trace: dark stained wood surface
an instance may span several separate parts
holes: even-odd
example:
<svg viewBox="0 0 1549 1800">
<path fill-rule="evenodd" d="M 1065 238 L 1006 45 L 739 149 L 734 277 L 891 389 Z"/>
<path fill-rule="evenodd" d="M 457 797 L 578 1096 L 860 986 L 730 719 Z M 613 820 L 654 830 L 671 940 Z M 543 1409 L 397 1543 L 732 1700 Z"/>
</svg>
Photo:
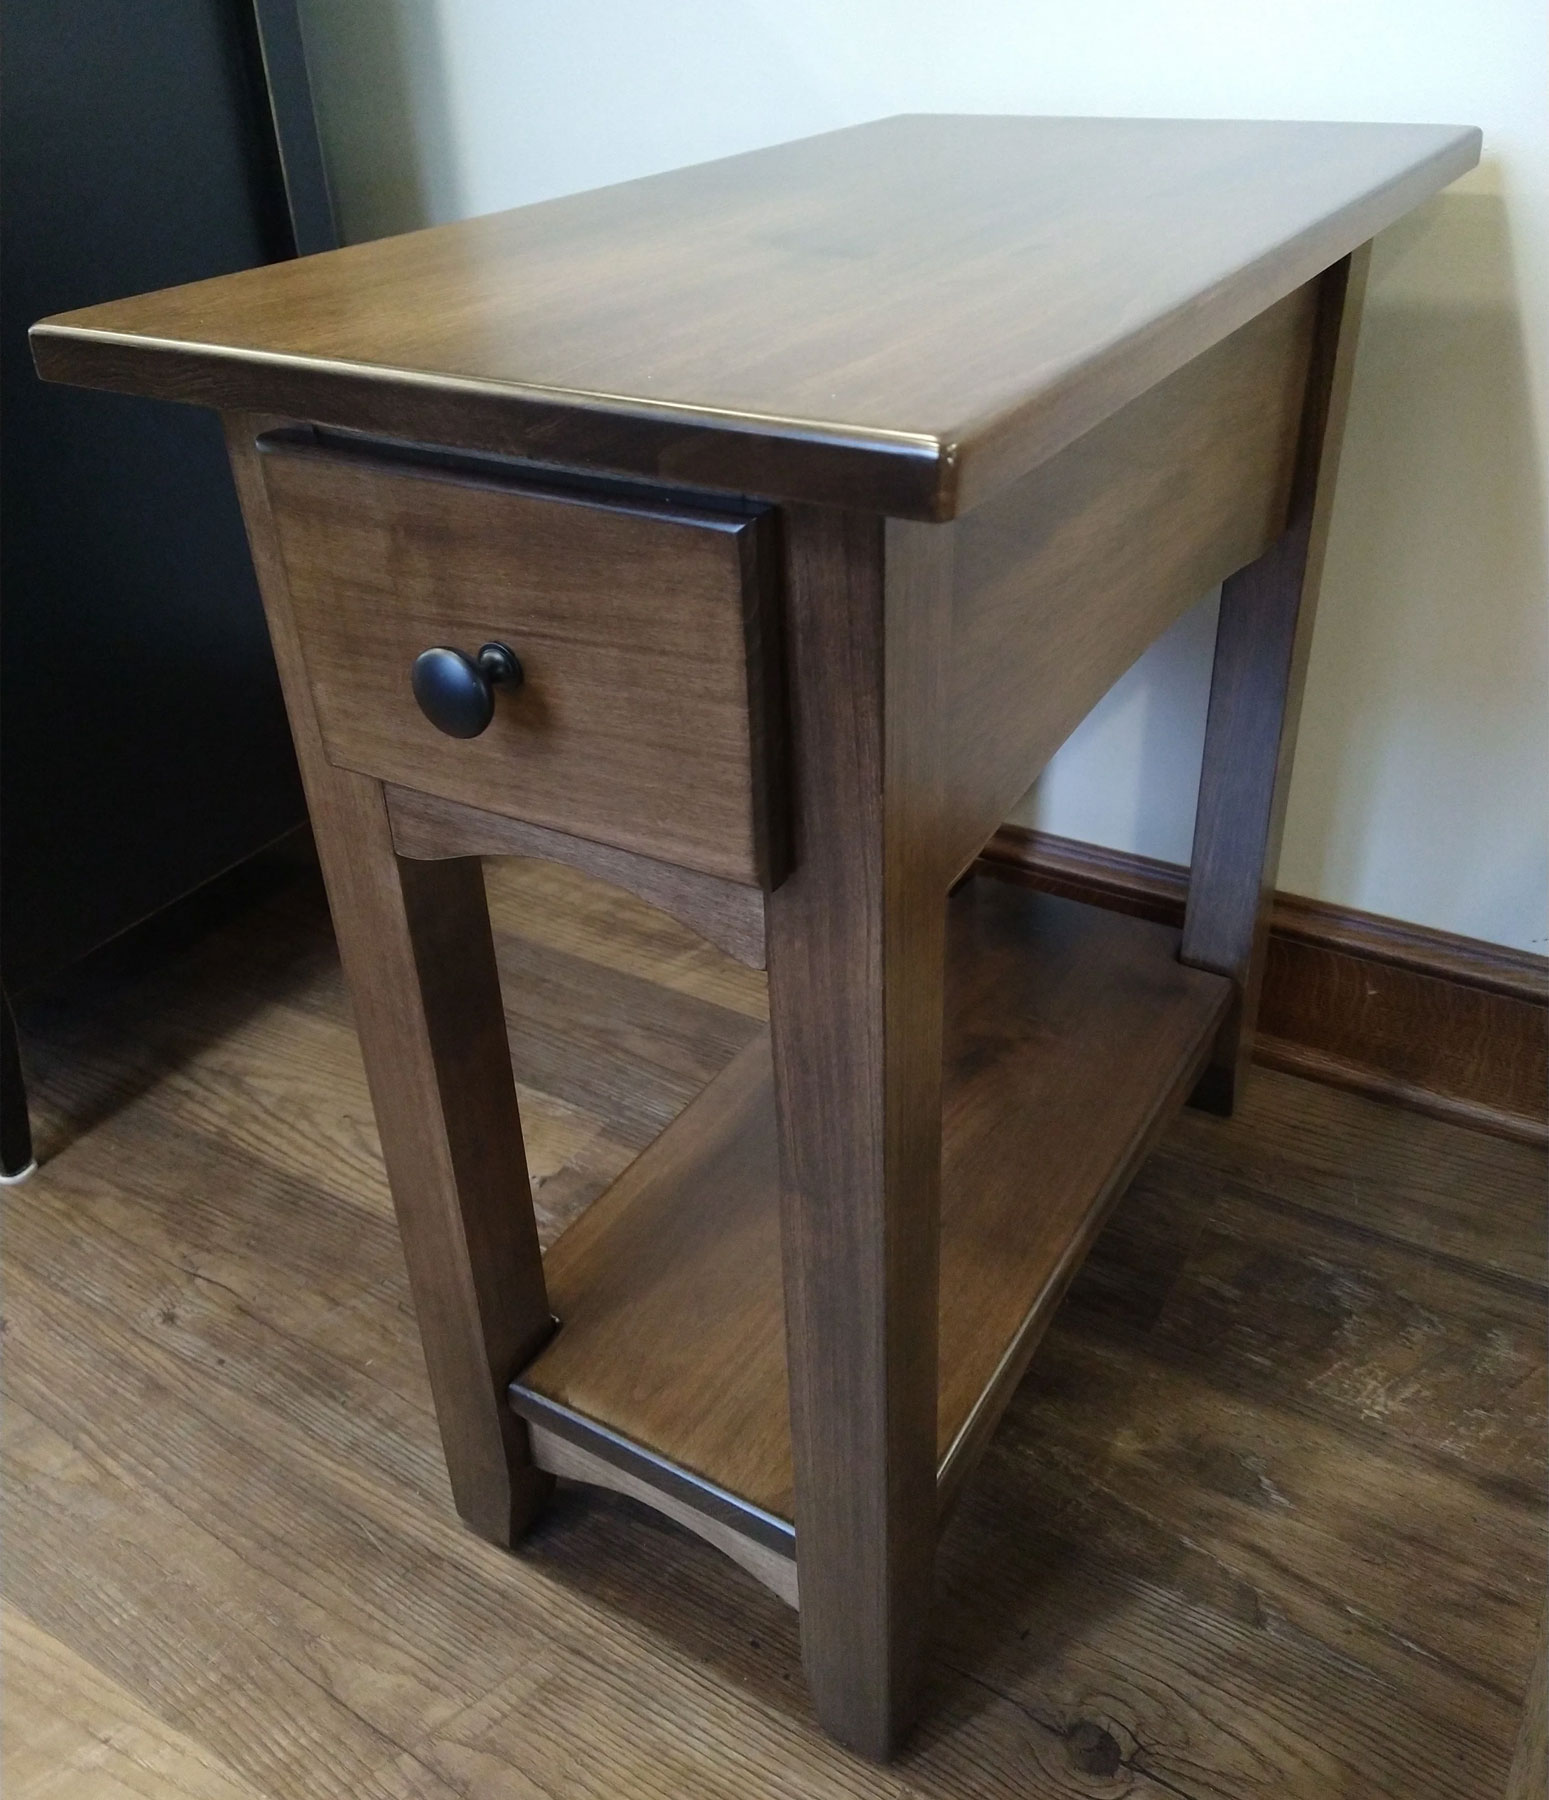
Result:
<svg viewBox="0 0 1549 1800">
<path fill-rule="evenodd" d="M 763 968 L 765 963 L 764 894 L 760 889 L 661 862 L 629 852 L 406 789 L 388 786 L 385 792 L 394 841 L 400 855 L 430 859 L 458 856 L 527 856 L 555 861 L 611 881 L 671 914 L 750 967 Z"/>
<path fill-rule="evenodd" d="M 570 1418 L 555 1408 L 540 1424 L 536 1404 L 529 1395 L 528 1433 L 536 1465 L 557 1477 L 623 1494 L 681 1525 L 726 1554 L 794 1608 L 799 1602 L 797 1567 L 788 1538 L 774 1544 L 746 1532 L 746 1514 L 733 1520 L 724 1514 L 719 1499 L 702 1484 L 664 1483 L 660 1468 L 651 1482 L 636 1474 L 625 1457 L 600 1454 L 596 1433 L 577 1433 Z"/>
<path fill-rule="evenodd" d="M 947 973 L 936 1463 L 949 1499 L 975 1461 L 1080 1259 L 1142 1151 L 1196 1072 L 1227 1001 L 1226 984 L 1176 963 L 1177 932 L 981 879 L 953 896 Z M 795 1518 L 779 1276 L 776 1136 L 767 1041 L 755 1039 L 552 1249 L 545 1265 L 559 1331 L 517 1382 L 513 1399 L 524 1409 L 528 1392 L 592 1420 L 643 1449 L 636 1469 L 651 1480 L 650 1457 L 702 1478 L 777 1521 Z"/>
<path fill-rule="evenodd" d="M 310 688 L 251 417 L 228 421 L 228 446 L 281 678 L 372 1094 L 457 1507 L 481 1535 L 508 1546 L 527 1526 L 551 1484 L 530 1462 L 524 1433 L 502 1401 L 506 1381 L 551 1329 L 480 862 L 472 856 L 430 863 L 397 856 L 381 783 L 330 762 Z"/>
<path fill-rule="evenodd" d="M 1451 126 L 907 116 L 563 199 L 61 316 L 34 330 L 35 355 L 45 377 L 237 408 L 701 486 L 937 518 L 968 510 L 1329 266 L 1478 161 L 1479 132 Z"/>
<path fill-rule="evenodd" d="M 567 1488 L 516 1557 L 462 1530 L 453 1511 L 367 1093 L 321 892 L 291 885 L 200 939 L 98 961 L 24 1010 L 42 1170 L 4 1194 L 5 1778 L 7 1797 L 66 1794 L 245 1800 L 543 1794 L 550 1800 L 744 1800 L 752 1793 L 849 1800 L 1502 1800 L 1533 1656 L 1544 1585 L 1546 1306 L 1542 1156 L 1515 1145 L 1262 1069 L 1232 1121 L 1180 1114 L 1093 1249 L 943 1537 L 925 1728 L 887 1771 L 862 1766 L 812 1728 L 798 1669 L 795 1615 L 719 1554 L 644 1509 L 593 1488 Z M 566 870 L 515 861 L 490 870 L 491 905 L 541 1228 L 547 1242 L 758 1028 L 764 983 L 659 914 Z"/>
<path fill-rule="evenodd" d="M 1258 557 L 1284 529 L 1301 416 L 1316 293 L 1311 283 L 1280 302 L 973 512 L 956 526 L 947 759 L 947 827 L 954 870 L 975 855 L 1078 722 L 1152 641 L 1216 582 Z"/>
<path fill-rule="evenodd" d="M 890 1755 L 914 1720 L 928 1639 L 934 1552 L 946 873 L 942 814 L 953 542 L 950 529 L 806 506 L 783 512 L 793 828 L 791 874 L 766 907 L 784 1334 L 804 1666 L 819 1718 L 846 1746 L 876 1758 Z"/>
<path fill-rule="evenodd" d="M 259 456 L 287 577 L 290 602 L 325 748 L 332 762 L 406 786 L 730 880 L 765 885 L 782 873 L 773 656 L 774 622 L 763 620 L 760 562 L 776 554 L 754 512 L 622 504 L 615 496 L 539 487 L 414 459 L 391 459 L 271 433 Z M 471 656 L 486 641 L 504 642 L 521 661 L 525 679 L 515 692 L 498 694 L 490 726 L 472 740 L 445 736 L 422 714 L 409 687 L 413 662 L 424 649 L 444 644 Z"/>
<path fill-rule="evenodd" d="M 768 1035 L 760 1032 L 553 1247 L 545 1266 L 559 1328 L 550 1354 L 519 1372 L 512 1399 L 525 1416 L 564 1432 L 564 1413 L 603 1427 L 635 1448 L 627 1455 L 597 1430 L 568 1434 L 607 1459 L 789 1556 L 793 1553 L 791 1448 L 779 1255 L 778 1164 Z"/>
<path fill-rule="evenodd" d="M 1370 253 L 1368 245 L 1322 275 L 1289 515 L 1284 532 L 1262 557 L 1231 575 L 1222 585 L 1181 951 L 1184 961 L 1229 977 L 1235 1002 L 1195 1101 L 1219 1111 L 1230 1111 L 1251 1058 L 1287 796 L 1339 462 Z"/>
<path fill-rule="evenodd" d="M 546 1478 L 514 1416 L 492 1431 L 486 1403 L 549 1327 L 480 875 L 472 860 L 400 858 L 379 777 L 717 877 L 765 885 L 791 1469 L 803 1659 L 818 1719 L 851 1749 L 887 1757 L 916 1715 L 935 1567 L 939 1429 L 952 1422 L 943 1486 L 978 1452 L 1104 1208 L 1200 1065 L 1234 985 L 1246 1024 L 1255 982 L 1229 898 L 1277 829 L 1270 790 L 1225 808 L 1237 825 L 1199 853 L 1183 955 L 1157 930 L 1101 916 L 1050 956 L 1032 993 L 1019 980 L 1057 930 L 1014 933 L 1013 969 L 984 954 L 959 980 L 983 988 L 952 1075 L 979 1098 L 943 1129 L 941 1040 L 945 892 L 955 869 L 948 810 L 992 828 L 1000 797 L 949 795 L 955 539 L 946 521 L 1059 455 L 1172 374 L 1267 311 L 1283 334 L 1246 357 L 1262 411 L 1250 492 L 1219 521 L 1186 519 L 1184 561 L 1214 562 L 1274 525 L 1305 332 L 1284 300 L 1379 228 L 1474 160 L 1478 135 L 1451 129 L 908 119 L 399 244 L 312 280 L 147 300 L 163 327 L 124 328 L 141 303 L 41 331 L 43 360 L 111 386 L 131 368 L 230 409 L 239 393 L 307 419 L 564 465 L 590 476 L 628 472 L 779 499 L 795 847 L 789 880 L 777 845 L 776 702 L 764 680 L 760 525 L 518 493 L 494 474 L 386 472 L 357 453 L 275 450 L 263 495 L 240 417 L 231 438 L 313 800 L 460 1510 L 499 1544 L 524 1525 Z M 533 726 L 524 744 L 409 742 L 400 684 L 430 624 L 433 638 L 517 637 L 530 680 L 496 723 Z M 938 1408 L 938 1261 L 947 1262 L 938 1189 L 960 1158 L 973 1166 L 962 1211 L 992 1248 L 949 1295 L 990 1368 L 955 1423 Z M 643 1161 L 639 1196 L 754 1185 L 700 1177 L 701 1139 L 729 1158 L 753 1105 L 716 1085 L 662 1140 L 685 1180 L 658 1185 Z M 1111 619 L 1065 595 L 1096 647 L 1052 682 L 1075 709 L 1128 642 Z M 1113 428 L 1088 486 L 1113 502 L 1112 536 L 1148 507 L 1146 484 L 1111 451 Z M 1216 817 L 1211 768 L 1265 763 L 1234 714 L 1210 734 L 1202 818 Z M 1026 1194 L 983 1196 L 1001 1162 L 1006 1183 L 1034 1168 L 1051 1235 L 1024 1261 Z M 723 1513 L 738 1492 L 653 1438 L 679 1503 L 705 1487 Z M 547 1466 L 574 1476 L 579 1411 L 547 1395 Z M 645 1307 L 592 1369 L 651 1368 Z M 674 1236 L 655 1229 L 618 1262 L 655 1303 L 666 1286 L 647 1254 Z M 570 361 L 565 378 L 499 367 L 512 341 Z M 784 1414 L 776 1397 L 741 1411 L 739 1452 Z M 1225 431 L 1239 406 L 1229 380 L 1193 409 Z M 296 342 L 347 317 L 354 349 L 338 355 Z M 697 1282 L 700 1311 L 738 1313 L 736 1283 Z M 1004 894 L 1010 915 L 1070 917 L 1062 903 Z M 692 1385 L 677 1389 L 668 1427 L 703 1419 Z M 619 1428 L 581 1445 L 618 1466 Z M 221 339 L 221 308 L 234 292 L 240 343 Z M 656 563 L 669 524 L 699 531 Z M 164 323 L 191 304 L 200 342 Z M 1058 555 L 1025 585 L 1057 585 Z M 722 1228 L 723 1191 L 697 1231 Z"/>
<path fill-rule="evenodd" d="M 1030 908 L 1008 883 L 976 879 L 953 897 L 946 1032 L 949 1056 L 944 1124 L 940 1482 L 943 1507 L 954 1503 L 1092 1240 L 1157 1135 L 1186 1097 L 1229 999 L 1223 985 L 1179 964 L 1173 933 L 1065 902 Z"/>
</svg>

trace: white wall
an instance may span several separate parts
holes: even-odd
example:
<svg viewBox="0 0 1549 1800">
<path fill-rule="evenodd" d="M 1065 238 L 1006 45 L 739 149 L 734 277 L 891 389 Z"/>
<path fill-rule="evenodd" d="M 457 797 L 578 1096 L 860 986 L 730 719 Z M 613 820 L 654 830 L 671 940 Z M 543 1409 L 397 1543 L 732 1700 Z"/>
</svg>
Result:
<svg viewBox="0 0 1549 1800">
<path fill-rule="evenodd" d="M 1378 240 L 1289 813 L 1279 885 L 1295 892 L 1542 952 L 1549 873 L 1549 595 L 1545 472 L 1549 430 L 1549 38 L 1541 0 L 1083 0 L 669 0 L 301 0 L 327 156 L 346 234 L 363 237 L 492 210 L 904 110 L 1406 120 L 1481 124 L 1487 160 L 1476 174 Z M 1068 743 L 1016 816 L 1064 834 L 1187 861 L 1214 603 L 1208 598 L 1132 671 Z"/>
</svg>

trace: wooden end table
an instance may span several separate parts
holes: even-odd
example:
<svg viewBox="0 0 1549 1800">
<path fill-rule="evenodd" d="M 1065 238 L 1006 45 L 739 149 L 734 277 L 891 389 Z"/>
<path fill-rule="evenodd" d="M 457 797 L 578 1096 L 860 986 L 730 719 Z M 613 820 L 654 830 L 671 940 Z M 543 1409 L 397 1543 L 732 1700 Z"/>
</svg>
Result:
<svg viewBox="0 0 1549 1800">
<path fill-rule="evenodd" d="M 558 1474 L 627 1491 L 693 1529 L 800 1608 L 804 1663 L 820 1721 L 867 1755 L 890 1753 L 916 1705 L 938 1530 L 1102 1219 L 1177 1104 L 1230 1108 L 1251 1043 L 1265 922 L 1370 237 L 1477 161 L 1478 133 L 1451 127 L 902 117 L 599 191 L 72 313 L 33 330 L 45 377 L 218 407 L 226 426 L 353 998 L 457 1506 L 476 1531 L 512 1543 Z M 479 860 L 486 855 L 549 856 L 629 887 L 770 976 L 771 1025 L 540 1258 Z M 1173 619 L 1224 577 L 1186 923 L 1179 933 L 963 873 L 1070 729 Z"/>
</svg>

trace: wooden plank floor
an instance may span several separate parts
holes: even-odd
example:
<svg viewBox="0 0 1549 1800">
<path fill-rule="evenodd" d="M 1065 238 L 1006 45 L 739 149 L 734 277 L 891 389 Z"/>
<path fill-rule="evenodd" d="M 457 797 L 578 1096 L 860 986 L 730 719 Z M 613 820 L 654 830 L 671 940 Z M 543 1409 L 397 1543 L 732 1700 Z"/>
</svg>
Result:
<svg viewBox="0 0 1549 1800">
<path fill-rule="evenodd" d="M 1144 1170 L 1065 1305 L 949 1528 L 941 1560 L 938 1646 L 923 1729 L 894 1768 L 873 1770 L 832 1747 L 809 1724 L 791 1613 L 714 1551 L 624 1500 L 569 1490 L 516 1557 L 476 1542 L 452 1515 L 348 1010 L 316 885 L 294 874 L 95 963 L 23 1012 L 44 1171 L 5 1196 L 6 1800 L 182 1796 L 231 1800 L 391 1797 L 872 1796 L 1274 1796 L 1276 1800 L 1498 1800 L 1507 1776 L 1544 1596 L 1545 1309 L 1543 1161 L 1533 1151 L 1262 1070 L 1237 1121 L 1185 1116 Z M 746 1040 L 764 1009 L 762 982 L 634 902 L 554 868 L 506 863 L 490 884 L 533 1166 L 549 1240 Z"/>
</svg>

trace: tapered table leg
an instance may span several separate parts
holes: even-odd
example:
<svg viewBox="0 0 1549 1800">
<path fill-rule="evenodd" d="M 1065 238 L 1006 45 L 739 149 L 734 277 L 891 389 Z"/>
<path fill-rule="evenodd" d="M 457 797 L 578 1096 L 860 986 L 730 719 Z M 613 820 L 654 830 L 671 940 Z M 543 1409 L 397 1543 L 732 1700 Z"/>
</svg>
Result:
<svg viewBox="0 0 1549 1800">
<path fill-rule="evenodd" d="M 950 530 L 801 508 L 787 515 L 788 645 L 793 735 L 794 869 L 768 901 L 771 1008 L 782 1166 L 782 1223 L 803 1659 L 820 1722 L 846 1745 L 876 1758 L 888 1756 L 912 1718 L 926 1637 L 936 1533 L 937 1300 L 941 1142 L 942 981 L 947 875 L 941 854 L 940 697 L 949 593 Z"/>
<path fill-rule="evenodd" d="M 286 697 L 381 1138 L 455 1501 L 463 1518 L 485 1537 L 506 1545 L 524 1528 L 549 1483 L 530 1463 L 525 1430 L 506 1404 L 507 1382 L 551 1330 L 481 868 L 476 858 L 417 863 L 396 856 L 381 783 L 332 765 L 324 755 L 253 442 L 253 424 L 233 419 L 228 438 Z"/>
<path fill-rule="evenodd" d="M 1183 961 L 1231 978 L 1235 1001 L 1193 1100 L 1210 1111 L 1231 1112 L 1251 1050 L 1262 981 L 1270 899 L 1278 866 L 1285 806 L 1352 371 L 1368 254 L 1369 246 L 1327 270 L 1322 281 L 1286 530 L 1262 556 L 1223 583 L 1181 957 Z"/>
</svg>

